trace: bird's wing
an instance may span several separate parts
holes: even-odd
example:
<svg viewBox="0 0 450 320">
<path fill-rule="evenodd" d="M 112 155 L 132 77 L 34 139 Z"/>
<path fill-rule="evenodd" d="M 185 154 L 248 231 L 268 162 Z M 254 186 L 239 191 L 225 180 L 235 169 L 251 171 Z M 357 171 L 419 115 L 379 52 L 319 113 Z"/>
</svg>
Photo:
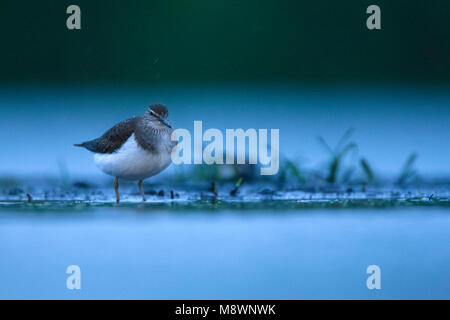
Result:
<svg viewBox="0 0 450 320">
<path fill-rule="evenodd" d="M 84 142 L 81 144 L 76 144 L 75 146 L 83 147 L 92 152 L 96 153 L 109 154 L 113 153 L 121 147 L 135 131 L 136 121 L 137 123 L 138 118 L 134 117 L 121 122 L 117 124 L 107 131 L 105 134 L 98 138 L 90 141 Z"/>
</svg>

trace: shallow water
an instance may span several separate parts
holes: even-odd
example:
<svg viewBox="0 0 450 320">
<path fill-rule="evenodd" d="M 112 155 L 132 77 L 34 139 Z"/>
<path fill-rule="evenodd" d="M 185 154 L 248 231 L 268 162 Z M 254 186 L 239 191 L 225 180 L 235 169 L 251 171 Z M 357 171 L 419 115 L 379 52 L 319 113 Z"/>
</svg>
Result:
<svg viewBox="0 0 450 320">
<path fill-rule="evenodd" d="M 368 187 L 364 192 L 346 187 L 329 186 L 313 192 L 306 186 L 302 189 L 277 189 L 269 184 L 245 184 L 234 197 L 229 194 L 230 184 L 218 184 L 219 194 L 208 191 L 208 184 L 162 185 L 159 192 L 155 185 L 144 184 L 148 201 L 143 203 L 134 185 L 122 185 L 122 201 L 119 205 L 114 202 L 113 190 L 107 185 L 73 185 L 68 187 L 31 180 L 27 183 L 15 181 L 23 190 L 12 185 L 0 194 L 0 298 L 37 299 L 278 299 L 404 299 L 408 298 L 439 299 L 450 298 L 450 277 L 447 273 L 450 267 L 450 213 L 449 188 L 445 185 L 427 185 L 409 189 Z M 82 290 L 72 291 L 65 288 L 66 268 L 70 265 L 79 265 L 82 271 Z M 380 266 L 382 273 L 382 289 L 374 292 L 366 288 L 366 267 L 374 264 Z M 33 198 L 28 201 L 24 193 L 33 191 Z"/>
<path fill-rule="evenodd" d="M 124 206 L 100 206 L 67 211 L 63 209 L 44 212 L 0 210 L 0 298 L 115 299 L 312 299 L 333 298 L 356 299 L 446 299 L 450 298 L 450 232 L 450 214 L 446 207 L 373 209 L 300 209 L 284 211 L 270 210 L 169 211 L 163 208 L 128 204 Z M 82 273 L 82 290 L 67 291 L 65 269 L 70 265 L 79 265 Z M 366 267 L 374 264 L 380 266 L 382 273 L 381 290 L 368 290 L 366 286 Z"/>
</svg>

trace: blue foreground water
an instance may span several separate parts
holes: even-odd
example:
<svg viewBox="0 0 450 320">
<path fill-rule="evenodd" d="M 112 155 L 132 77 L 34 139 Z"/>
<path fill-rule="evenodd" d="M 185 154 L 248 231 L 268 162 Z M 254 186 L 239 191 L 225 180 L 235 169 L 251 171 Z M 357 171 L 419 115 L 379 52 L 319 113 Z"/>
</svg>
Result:
<svg viewBox="0 0 450 320">
<path fill-rule="evenodd" d="M 121 207 L 95 208 L 85 211 L 41 213 L 25 212 L 2 212 L 0 219 L 0 299 L 249 299 L 450 299 L 450 216 L 447 208 L 369 209 L 320 209 L 281 211 L 168 212 L 127 206 Z M 67 290 L 66 285 L 66 267 L 77 264 L 81 269 L 81 290 Z M 369 290 L 366 286 L 366 267 L 377 264 L 381 269 L 381 290 Z"/>
</svg>

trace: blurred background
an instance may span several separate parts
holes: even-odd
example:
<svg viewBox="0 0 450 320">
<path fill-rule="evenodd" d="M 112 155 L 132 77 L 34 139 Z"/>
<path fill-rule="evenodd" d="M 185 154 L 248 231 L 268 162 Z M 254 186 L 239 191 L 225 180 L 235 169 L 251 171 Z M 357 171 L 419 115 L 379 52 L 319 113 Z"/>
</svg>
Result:
<svg viewBox="0 0 450 320">
<path fill-rule="evenodd" d="M 4 43 L 1 55 L 2 81 L 7 83 L 77 85 L 107 84 L 150 85 L 175 82 L 183 83 L 198 82 L 294 82 L 307 84 L 378 83 L 400 82 L 411 84 L 449 84 L 449 59 L 448 1 L 376 1 L 382 12 L 382 30 L 371 31 L 366 28 L 366 8 L 373 2 L 355 0 L 338 2 L 321 0 L 317 1 L 157 1 L 132 0 L 126 3 L 116 0 L 76 1 L 82 12 L 82 30 L 71 31 L 66 28 L 66 8 L 75 2 L 43 0 L 25 4 L 20 1 L 1 1 L 1 35 Z"/>
<path fill-rule="evenodd" d="M 397 174 L 408 157 L 415 152 L 418 156 L 415 166 L 427 175 L 449 174 L 450 66 L 449 1 L 377 1 L 381 9 L 382 30 L 368 30 L 366 25 L 368 1 L 145 1 L 76 1 L 81 9 L 81 30 L 68 30 L 66 8 L 73 2 L 44 0 L 25 4 L 20 1 L 3 1 L 0 5 L 0 34 L 3 44 L 0 54 L 0 104 L 2 112 L 0 127 L 3 143 L 0 174 L 37 175 L 57 174 L 62 163 L 72 175 L 98 175 L 88 152 L 71 147 L 73 143 L 95 138 L 119 121 L 143 112 L 151 103 L 164 103 L 169 107 L 171 120 L 177 128 L 192 129 L 194 120 L 203 120 L 205 128 L 280 128 L 281 154 L 304 167 L 318 167 L 330 157 L 316 139 L 321 136 L 333 147 L 348 128 L 353 128 L 360 158 L 365 157 L 373 169 L 388 174 Z"/>
</svg>

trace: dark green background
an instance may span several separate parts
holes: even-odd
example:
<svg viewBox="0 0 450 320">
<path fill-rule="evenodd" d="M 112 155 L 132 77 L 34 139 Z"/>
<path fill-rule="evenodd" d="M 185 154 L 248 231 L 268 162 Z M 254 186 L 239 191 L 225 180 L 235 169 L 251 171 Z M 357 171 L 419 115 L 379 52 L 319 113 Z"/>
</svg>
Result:
<svg viewBox="0 0 450 320">
<path fill-rule="evenodd" d="M 60 83 L 65 84 L 98 82 L 133 83 L 147 84 L 164 82 L 275 81 L 318 82 L 401 82 L 450 83 L 450 0 L 416 1 L 393 0 L 385 1 L 366 1 L 362 0 L 342 1 L 267 1 L 247 0 L 137 1 L 48 0 L 24 1 L 1 0 L 0 5 L 0 81 L 4 83 Z M 82 31 L 69 31 L 66 27 L 66 7 L 71 4 L 80 5 L 82 13 Z M 369 31 L 366 27 L 366 9 L 371 3 L 381 6 L 382 30 Z"/>
</svg>

